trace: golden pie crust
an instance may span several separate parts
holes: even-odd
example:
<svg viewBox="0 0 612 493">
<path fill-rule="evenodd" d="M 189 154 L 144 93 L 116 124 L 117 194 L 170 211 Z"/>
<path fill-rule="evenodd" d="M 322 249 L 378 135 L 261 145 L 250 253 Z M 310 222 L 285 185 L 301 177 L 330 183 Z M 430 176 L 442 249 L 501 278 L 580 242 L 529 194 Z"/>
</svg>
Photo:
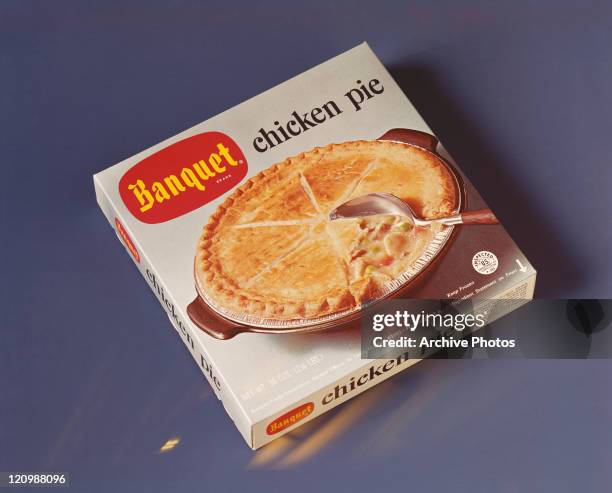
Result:
<svg viewBox="0 0 612 493">
<path fill-rule="evenodd" d="M 236 314 L 279 320 L 314 318 L 356 307 L 365 301 L 381 295 L 385 284 L 399 277 L 418 259 L 442 225 L 416 231 L 410 235 L 409 250 L 391 256 L 384 253 L 378 265 L 371 269 L 363 265 L 369 257 L 358 258 L 364 238 L 371 239 L 373 252 L 381 249 L 378 245 L 403 245 L 401 235 L 388 239 L 376 221 L 366 224 L 359 219 L 328 221 L 329 212 L 348 199 L 373 192 L 392 193 L 408 203 L 419 217 L 434 218 L 450 215 L 456 210 L 458 199 L 455 181 L 447 167 L 431 153 L 418 147 L 390 141 L 354 141 L 317 148 L 274 165 L 249 179 L 220 205 L 204 228 L 197 247 L 195 274 L 198 290 L 218 307 Z M 385 230 L 399 226 L 397 221 Z"/>
</svg>

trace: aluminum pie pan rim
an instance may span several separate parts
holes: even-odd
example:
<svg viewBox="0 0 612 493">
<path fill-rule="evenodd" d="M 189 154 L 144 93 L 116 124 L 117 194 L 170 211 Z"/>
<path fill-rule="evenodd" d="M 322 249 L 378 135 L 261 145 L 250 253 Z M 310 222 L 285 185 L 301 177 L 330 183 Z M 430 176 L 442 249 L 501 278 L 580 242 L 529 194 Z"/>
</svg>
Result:
<svg viewBox="0 0 612 493">
<path fill-rule="evenodd" d="M 330 323 L 341 323 L 346 318 L 357 314 L 365 308 L 385 300 L 407 285 L 420 274 L 436 259 L 450 239 L 455 226 L 445 226 L 444 229 L 435 234 L 421 255 L 410 266 L 407 270 L 397 277 L 387 282 L 383 287 L 383 293 L 375 299 L 348 309 L 313 318 L 301 319 L 277 319 L 260 317 L 249 314 L 241 313 L 222 307 L 203 291 L 197 282 L 196 287 L 198 295 L 211 309 L 224 318 L 249 328 L 273 331 L 288 331 L 309 328 L 314 330 L 319 326 L 324 326 Z"/>
</svg>

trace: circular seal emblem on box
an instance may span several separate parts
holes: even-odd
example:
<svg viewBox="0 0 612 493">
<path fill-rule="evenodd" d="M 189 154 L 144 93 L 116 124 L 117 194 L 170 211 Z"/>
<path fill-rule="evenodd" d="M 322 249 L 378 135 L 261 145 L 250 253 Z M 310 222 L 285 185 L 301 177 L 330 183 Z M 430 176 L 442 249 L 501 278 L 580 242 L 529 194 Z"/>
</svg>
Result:
<svg viewBox="0 0 612 493">
<path fill-rule="evenodd" d="M 472 259 L 472 265 L 476 272 L 485 275 L 492 274 L 497 270 L 499 263 L 496 255 L 491 252 L 487 251 L 480 251 L 475 254 Z"/>
</svg>

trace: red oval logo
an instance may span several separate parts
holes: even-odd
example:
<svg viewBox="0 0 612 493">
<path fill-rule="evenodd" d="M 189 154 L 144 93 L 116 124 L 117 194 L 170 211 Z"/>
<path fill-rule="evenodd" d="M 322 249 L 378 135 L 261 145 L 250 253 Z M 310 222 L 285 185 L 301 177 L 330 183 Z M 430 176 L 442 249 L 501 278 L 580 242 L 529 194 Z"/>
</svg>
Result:
<svg viewBox="0 0 612 493">
<path fill-rule="evenodd" d="M 220 132 L 208 132 L 193 136 L 173 144 L 142 160 L 127 171 L 119 181 L 119 190 L 122 200 L 133 216 L 145 223 L 154 224 L 171 220 L 196 209 L 217 198 L 237 185 L 245 176 L 247 172 L 246 158 L 236 143 L 228 136 Z"/>
<path fill-rule="evenodd" d="M 130 237 L 127 233 L 121 222 L 120 222 L 118 218 L 115 218 L 115 223 L 116 229 L 124 244 L 130 252 L 137 263 L 140 263 L 140 257 L 138 251 L 132 241 Z"/>
<path fill-rule="evenodd" d="M 268 435 L 272 435 L 278 433 L 283 430 L 302 420 L 312 413 L 314 409 L 314 402 L 310 402 L 301 405 L 293 410 L 288 412 L 276 419 L 267 426 L 266 431 Z"/>
</svg>

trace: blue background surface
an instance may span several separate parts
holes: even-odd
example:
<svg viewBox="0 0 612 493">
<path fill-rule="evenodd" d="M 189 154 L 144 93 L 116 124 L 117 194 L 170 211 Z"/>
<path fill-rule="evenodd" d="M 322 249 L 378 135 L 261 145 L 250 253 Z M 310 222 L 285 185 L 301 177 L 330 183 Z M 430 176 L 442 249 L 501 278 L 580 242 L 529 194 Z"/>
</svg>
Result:
<svg viewBox="0 0 612 493">
<path fill-rule="evenodd" d="M 612 127 L 612 9 L 609 2 L 312 2 L 299 6 L 286 2 L 127 2 L 88 7 L 80 2 L 16 2 L 0 5 L 0 106 L 2 277 L 0 300 L 0 470 L 61 470 L 71 474 L 74 491 L 218 491 L 243 489 L 373 491 L 379 486 L 425 491 L 542 492 L 609 491 L 612 486 L 612 363 L 608 361 L 426 361 L 255 453 L 247 448 L 95 204 L 92 174 L 358 44 L 366 39 L 538 269 L 540 297 L 612 297 L 612 260 L 610 131 Z M 161 445 L 175 436 L 180 440 L 172 450 L 160 454 Z"/>
</svg>

